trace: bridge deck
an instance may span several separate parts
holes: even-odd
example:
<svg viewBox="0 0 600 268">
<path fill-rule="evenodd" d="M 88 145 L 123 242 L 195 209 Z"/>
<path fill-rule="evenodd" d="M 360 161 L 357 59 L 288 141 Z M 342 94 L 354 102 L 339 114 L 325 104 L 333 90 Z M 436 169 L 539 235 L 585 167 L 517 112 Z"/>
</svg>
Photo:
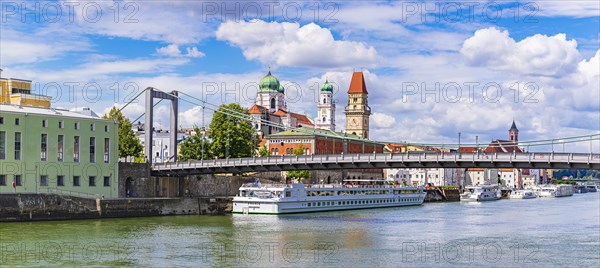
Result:
<svg viewBox="0 0 600 268">
<path fill-rule="evenodd" d="M 241 158 L 210 160 L 201 160 L 186 162 L 164 163 L 156 163 L 152 165 L 152 175 L 159 176 L 176 176 L 200 174 L 233 173 L 277 171 L 308 170 L 351 169 L 378 168 L 510 168 L 541 168 L 564 169 L 600 169 L 600 154 L 570 153 L 496 153 L 492 154 L 476 153 L 412 153 L 388 154 L 350 154 L 328 155 L 288 156 Z"/>
</svg>

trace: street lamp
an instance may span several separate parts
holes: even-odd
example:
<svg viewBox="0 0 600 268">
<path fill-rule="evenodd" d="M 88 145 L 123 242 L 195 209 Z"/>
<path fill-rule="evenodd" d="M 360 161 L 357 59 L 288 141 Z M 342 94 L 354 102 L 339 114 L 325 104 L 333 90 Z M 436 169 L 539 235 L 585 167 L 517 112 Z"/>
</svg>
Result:
<svg viewBox="0 0 600 268">
<path fill-rule="evenodd" d="M 460 153 L 461 138 L 461 132 L 458 132 L 458 149 Z"/>
</svg>

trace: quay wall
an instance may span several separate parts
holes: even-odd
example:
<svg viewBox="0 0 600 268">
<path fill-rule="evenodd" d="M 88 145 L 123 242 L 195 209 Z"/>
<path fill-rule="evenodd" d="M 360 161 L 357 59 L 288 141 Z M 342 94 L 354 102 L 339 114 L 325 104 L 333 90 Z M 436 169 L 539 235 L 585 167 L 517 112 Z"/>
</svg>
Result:
<svg viewBox="0 0 600 268">
<path fill-rule="evenodd" d="M 121 217 L 140 217 L 174 215 L 221 215 L 232 212 L 232 198 L 224 197 L 206 198 L 202 197 L 166 198 L 131 198 L 104 200 L 62 196 L 54 194 L 1 194 L 0 199 L 0 222 L 25 221 L 61 220 L 84 219 L 112 218 Z"/>
<path fill-rule="evenodd" d="M 432 188 L 434 189 L 429 189 L 425 190 L 426 194 L 424 202 L 447 202 L 460 201 L 460 193 L 458 189 L 452 189 Z"/>
</svg>

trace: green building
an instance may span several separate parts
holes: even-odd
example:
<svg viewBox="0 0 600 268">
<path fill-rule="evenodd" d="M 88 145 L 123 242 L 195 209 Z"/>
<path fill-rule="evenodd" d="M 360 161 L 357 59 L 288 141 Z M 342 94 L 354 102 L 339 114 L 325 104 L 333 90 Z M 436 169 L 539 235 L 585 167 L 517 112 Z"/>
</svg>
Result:
<svg viewBox="0 0 600 268">
<path fill-rule="evenodd" d="M 87 197 L 118 198 L 118 126 L 116 122 L 100 118 L 88 108 L 74 111 L 37 107 L 30 107 L 4 104 L 0 104 L 0 193 L 53 193 Z"/>
</svg>

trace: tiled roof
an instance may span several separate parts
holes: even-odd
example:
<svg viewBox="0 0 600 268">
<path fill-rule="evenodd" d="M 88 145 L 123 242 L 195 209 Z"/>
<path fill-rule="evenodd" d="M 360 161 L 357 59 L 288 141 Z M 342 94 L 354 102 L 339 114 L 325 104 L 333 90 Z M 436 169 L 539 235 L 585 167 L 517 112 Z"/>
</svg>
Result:
<svg viewBox="0 0 600 268">
<path fill-rule="evenodd" d="M 475 147 L 460 147 L 459 150 L 459 152 L 466 153 L 470 153 L 477 152 L 477 148 Z"/>
<path fill-rule="evenodd" d="M 303 126 L 314 126 L 314 124 L 312 120 L 311 120 L 305 115 L 294 113 L 290 113 L 292 117 L 296 119 L 298 123 L 299 124 Z"/>
<path fill-rule="evenodd" d="M 354 93 L 361 93 L 368 94 L 364 79 L 363 73 L 361 72 L 354 72 L 353 74 L 348 92 L 349 94 Z"/>
<path fill-rule="evenodd" d="M 362 139 L 360 136 L 346 133 L 338 132 L 333 131 L 324 129 L 315 129 L 302 127 L 297 130 L 288 130 L 276 133 L 269 136 L 270 137 L 293 136 L 315 136 L 313 133 L 326 135 L 329 136 L 333 136 L 341 138 Z M 368 139 L 364 141 L 369 141 Z"/>
<path fill-rule="evenodd" d="M 266 108 L 263 107 L 255 104 L 255 105 L 252 106 L 248 111 L 249 114 L 261 114 L 265 113 L 266 109 Z"/>
<path fill-rule="evenodd" d="M 491 142 L 487 148 L 485 150 L 486 153 L 505 152 L 524 152 L 518 146 L 515 142 L 504 140 L 498 140 Z"/>
<path fill-rule="evenodd" d="M 287 116 L 288 113 L 285 111 L 280 109 L 280 110 L 277 111 L 272 114 L 275 115 L 282 117 L 285 116 Z"/>
</svg>

